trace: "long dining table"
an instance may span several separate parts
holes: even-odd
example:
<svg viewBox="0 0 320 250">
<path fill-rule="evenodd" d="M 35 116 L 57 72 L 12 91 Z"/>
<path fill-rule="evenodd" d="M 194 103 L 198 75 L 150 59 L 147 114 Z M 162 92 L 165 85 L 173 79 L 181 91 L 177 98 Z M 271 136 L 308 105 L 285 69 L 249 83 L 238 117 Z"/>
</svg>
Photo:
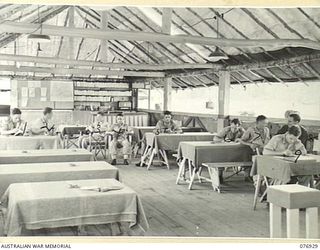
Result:
<svg viewBox="0 0 320 250">
<path fill-rule="evenodd" d="M 39 163 L 13 164 L 0 164 L 0 197 L 4 194 L 6 190 L 10 185 L 14 183 L 37 182 L 54 181 L 88 179 L 95 179 L 110 178 L 119 180 L 119 169 L 115 167 L 104 161 L 85 161 L 81 162 L 61 162 Z"/>
<path fill-rule="evenodd" d="M 43 135 L 33 136 L 6 136 L 2 135 L 1 137 L 0 135 L 0 150 L 22 150 L 43 149 L 57 149 L 61 148 L 61 141 L 59 137 L 57 136 L 47 136 Z"/>
<path fill-rule="evenodd" d="M 93 154 L 87 150 L 83 149 L 51 149 L 47 150 L 43 149 L 44 150 L 0 150 L 0 164 L 10 164 L 35 163 L 58 162 L 62 162 L 83 161 L 93 161 Z"/>
<path fill-rule="evenodd" d="M 4 215 L 4 233 L 8 236 L 16 236 L 23 235 L 26 230 L 34 230 L 44 228 L 51 228 L 68 227 L 72 226 L 81 227 L 88 225 L 119 223 L 129 230 L 136 230 L 141 233 L 145 232 L 149 227 L 140 198 L 135 191 L 114 179 L 92 179 L 88 180 L 57 181 L 47 182 L 19 183 L 11 184 L 1 199 Z"/>
</svg>

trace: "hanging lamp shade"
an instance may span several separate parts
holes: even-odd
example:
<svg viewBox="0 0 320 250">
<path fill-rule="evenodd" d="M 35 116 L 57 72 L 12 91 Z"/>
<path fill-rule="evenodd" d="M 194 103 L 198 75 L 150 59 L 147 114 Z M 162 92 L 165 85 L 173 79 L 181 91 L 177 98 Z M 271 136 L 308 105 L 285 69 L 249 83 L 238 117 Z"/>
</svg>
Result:
<svg viewBox="0 0 320 250">
<path fill-rule="evenodd" d="M 27 38 L 32 41 L 38 43 L 47 43 L 51 41 L 50 37 L 48 35 L 38 34 L 29 34 Z"/>
<path fill-rule="evenodd" d="M 212 54 L 211 52 L 208 57 L 211 59 L 209 60 L 218 61 L 224 59 L 225 59 L 225 60 L 229 58 L 226 54 L 224 54 L 217 46 L 214 52 L 213 50 Z"/>
</svg>

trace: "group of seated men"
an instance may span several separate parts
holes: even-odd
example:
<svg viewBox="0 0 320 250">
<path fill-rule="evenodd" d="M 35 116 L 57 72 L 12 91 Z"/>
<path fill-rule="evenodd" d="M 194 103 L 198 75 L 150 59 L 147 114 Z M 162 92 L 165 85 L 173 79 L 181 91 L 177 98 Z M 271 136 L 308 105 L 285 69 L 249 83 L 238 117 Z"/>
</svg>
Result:
<svg viewBox="0 0 320 250">
<path fill-rule="evenodd" d="M 19 108 L 14 108 L 11 113 L 11 114 L 8 118 L 4 120 L 0 127 L 0 134 L 3 135 L 53 135 L 55 130 L 54 124 L 52 123 L 52 119 L 53 115 L 52 108 L 46 107 L 43 111 L 43 115 L 39 118 L 29 124 L 21 118 L 22 113 Z"/>
<path fill-rule="evenodd" d="M 234 141 L 249 146 L 255 154 L 293 156 L 298 151 L 303 155 L 307 154 L 306 145 L 308 138 L 308 134 L 305 128 L 300 125 L 301 118 L 297 112 L 286 112 L 287 124 L 281 127 L 275 136 L 271 138 L 268 123 L 267 117 L 263 115 L 259 115 L 256 119 L 255 125 L 246 130 L 242 127 L 239 119 L 235 118 L 230 121 L 230 125 L 224 128 L 215 135 L 213 141 L 218 143 L 227 141 L 228 142 Z M 131 146 L 127 136 L 132 133 L 132 129 L 126 124 L 122 113 L 117 114 L 116 119 L 116 123 L 110 126 L 103 118 L 103 112 L 98 112 L 94 123 L 87 127 L 87 132 L 93 137 L 97 139 L 105 132 L 112 133 L 112 140 L 109 148 L 112 160 L 111 164 L 117 165 L 117 152 L 121 148 L 124 159 L 124 165 L 128 165 L 128 157 L 131 153 Z M 53 115 L 52 108 L 46 107 L 43 111 L 43 115 L 27 126 L 27 122 L 21 119 L 21 110 L 17 108 L 13 109 L 11 114 L 2 125 L 0 129 L 1 135 L 19 135 L 23 134 L 34 135 L 54 135 L 56 131 L 52 119 Z M 163 118 L 158 121 L 153 132 L 156 134 L 165 133 L 182 133 L 181 127 L 174 121 L 170 111 L 163 112 Z M 84 135 L 79 138 L 79 146 L 87 149 L 89 142 L 89 135 Z M 246 173 L 248 178 L 250 173 Z"/>
</svg>

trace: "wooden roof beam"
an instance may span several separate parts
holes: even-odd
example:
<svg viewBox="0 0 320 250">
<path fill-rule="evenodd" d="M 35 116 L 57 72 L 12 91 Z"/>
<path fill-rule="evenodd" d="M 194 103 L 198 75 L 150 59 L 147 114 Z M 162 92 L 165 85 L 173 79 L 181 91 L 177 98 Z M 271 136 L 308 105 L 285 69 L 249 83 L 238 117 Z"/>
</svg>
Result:
<svg viewBox="0 0 320 250">
<path fill-rule="evenodd" d="M 285 47 L 289 46 L 294 47 L 303 47 L 320 50 L 320 43 L 306 39 L 253 39 L 249 40 L 241 39 L 225 39 L 184 35 L 170 35 L 158 33 L 132 31 L 114 30 L 103 31 L 99 30 L 76 28 L 65 27 L 50 25 L 42 25 L 42 34 L 57 36 L 78 37 L 82 37 L 96 39 L 116 40 L 141 41 L 171 43 L 187 43 L 205 45 L 211 45 L 227 47 L 257 47 L 270 46 Z M 7 21 L 0 24 L 0 31 L 11 33 L 21 33 L 25 34 L 30 33 L 40 34 L 39 24 L 24 23 L 20 23 Z"/>
<path fill-rule="evenodd" d="M 198 64 L 194 63 L 172 64 L 140 64 L 118 63 L 105 63 L 97 61 L 87 60 L 73 60 L 63 58 L 53 57 L 40 57 L 20 55 L 4 54 L 0 54 L 0 61 L 5 61 L 30 62 L 34 63 L 66 65 L 83 66 L 90 66 L 112 68 L 118 69 L 137 70 L 142 70 L 161 71 L 172 70 L 195 69 L 217 69 L 217 70 L 221 68 L 219 64 Z"/>
<path fill-rule="evenodd" d="M 25 66 L 17 67 L 9 65 L 0 65 L 0 71 L 15 72 L 27 72 L 40 73 L 63 74 L 73 74 L 82 75 L 87 74 L 106 76 L 118 76 L 141 77 L 149 77 L 147 78 L 153 77 L 160 78 L 165 76 L 164 73 L 160 72 L 138 72 L 119 70 L 93 70 L 87 69 L 71 68 L 73 69 L 61 68 L 39 67 L 29 67 Z"/>
</svg>

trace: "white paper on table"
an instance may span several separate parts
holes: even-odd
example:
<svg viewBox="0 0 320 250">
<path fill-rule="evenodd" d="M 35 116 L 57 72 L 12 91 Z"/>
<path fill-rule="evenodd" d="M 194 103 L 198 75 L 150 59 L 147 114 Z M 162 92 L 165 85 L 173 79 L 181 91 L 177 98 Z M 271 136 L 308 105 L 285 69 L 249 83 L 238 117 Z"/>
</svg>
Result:
<svg viewBox="0 0 320 250">
<path fill-rule="evenodd" d="M 26 97 L 22 97 L 21 100 L 21 105 L 22 107 L 26 107 L 28 102 L 28 98 Z"/>
<path fill-rule="evenodd" d="M 28 97 L 28 88 L 26 87 L 22 87 L 21 90 L 21 96 L 24 97 Z"/>
<path fill-rule="evenodd" d="M 47 97 L 45 96 L 41 96 L 40 99 L 40 101 L 47 101 Z"/>
<path fill-rule="evenodd" d="M 42 87 L 41 90 L 41 97 L 46 97 L 47 95 L 47 88 L 46 87 Z"/>
<path fill-rule="evenodd" d="M 35 88 L 29 88 L 29 97 L 35 97 Z"/>
</svg>

